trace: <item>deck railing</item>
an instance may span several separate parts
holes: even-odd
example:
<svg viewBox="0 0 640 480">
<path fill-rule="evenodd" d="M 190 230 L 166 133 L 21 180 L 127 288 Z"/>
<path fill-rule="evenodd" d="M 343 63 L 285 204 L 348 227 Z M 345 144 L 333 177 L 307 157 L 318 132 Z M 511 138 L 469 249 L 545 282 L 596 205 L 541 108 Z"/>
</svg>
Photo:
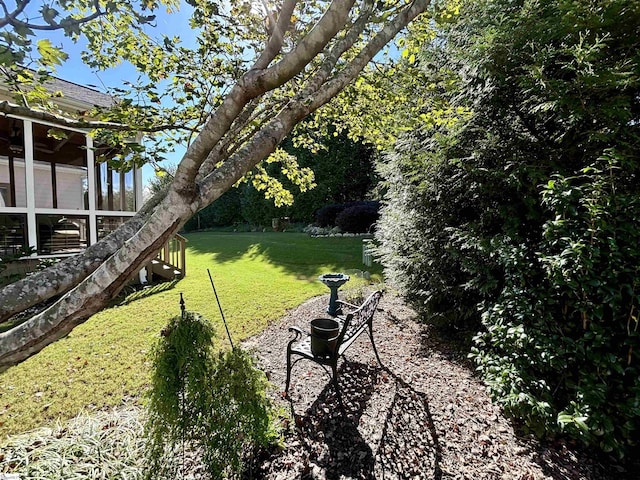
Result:
<svg viewBox="0 0 640 480">
<path fill-rule="evenodd" d="M 177 234 L 175 236 L 165 243 L 163 247 L 159 252 L 156 258 L 169 265 L 180 271 L 183 278 L 186 274 L 186 262 L 185 255 L 187 238 Z"/>
</svg>

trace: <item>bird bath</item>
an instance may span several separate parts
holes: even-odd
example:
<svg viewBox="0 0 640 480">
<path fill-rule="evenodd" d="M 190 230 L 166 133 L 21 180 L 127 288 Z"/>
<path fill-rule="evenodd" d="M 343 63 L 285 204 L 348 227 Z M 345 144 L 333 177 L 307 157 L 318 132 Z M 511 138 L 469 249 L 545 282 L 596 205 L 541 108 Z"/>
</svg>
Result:
<svg viewBox="0 0 640 480">
<path fill-rule="evenodd" d="M 338 296 L 338 289 L 351 278 L 348 275 L 340 273 L 327 273 L 319 276 L 319 280 L 329 288 L 331 293 L 327 312 L 330 316 L 335 316 L 340 313 L 340 309 L 337 304 Z"/>
</svg>

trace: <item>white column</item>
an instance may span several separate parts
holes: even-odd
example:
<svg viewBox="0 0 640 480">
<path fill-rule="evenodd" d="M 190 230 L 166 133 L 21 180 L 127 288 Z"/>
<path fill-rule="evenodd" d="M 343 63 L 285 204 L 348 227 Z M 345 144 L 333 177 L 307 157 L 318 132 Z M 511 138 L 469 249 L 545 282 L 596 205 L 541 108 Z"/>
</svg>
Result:
<svg viewBox="0 0 640 480">
<path fill-rule="evenodd" d="M 28 245 L 34 247 L 38 248 L 37 235 L 35 192 L 36 191 L 34 165 L 34 148 L 32 122 L 28 120 L 23 120 L 24 145 L 26 188 L 27 222 L 28 240 Z"/>
<path fill-rule="evenodd" d="M 140 210 L 143 204 L 143 189 L 142 168 L 134 167 L 134 180 L 135 202 L 136 202 L 135 209 L 136 211 Z"/>
<path fill-rule="evenodd" d="M 87 173 L 88 189 L 89 227 L 89 246 L 97 242 L 97 230 L 96 199 L 96 189 L 95 166 L 95 157 L 93 147 L 93 139 L 89 135 L 85 135 L 87 151 Z"/>
</svg>

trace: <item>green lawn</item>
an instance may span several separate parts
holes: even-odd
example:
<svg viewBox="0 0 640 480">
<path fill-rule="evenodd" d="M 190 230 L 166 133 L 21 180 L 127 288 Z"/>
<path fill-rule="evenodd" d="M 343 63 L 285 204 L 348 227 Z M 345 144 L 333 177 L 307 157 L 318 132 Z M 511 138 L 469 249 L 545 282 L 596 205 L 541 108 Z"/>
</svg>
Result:
<svg viewBox="0 0 640 480">
<path fill-rule="evenodd" d="M 188 234 L 187 275 L 184 279 L 132 294 L 117 305 L 100 312 L 78 327 L 67 337 L 51 345 L 35 356 L 0 375 L 0 438 L 74 416 L 83 411 L 92 411 L 131 400 L 138 401 L 148 382 L 147 352 L 167 320 L 179 312 L 179 293 L 183 292 L 188 310 L 198 311 L 216 323 L 219 335 L 219 345 L 225 346 L 224 330 L 206 270 L 210 269 L 234 340 L 240 340 L 257 332 L 292 308 L 308 298 L 329 291 L 316 279 L 320 273 L 361 269 L 361 238 L 313 238 L 297 233 L 206 233 Z M 352 280 L 344 287 L 358 283 Z"/>
</svg>

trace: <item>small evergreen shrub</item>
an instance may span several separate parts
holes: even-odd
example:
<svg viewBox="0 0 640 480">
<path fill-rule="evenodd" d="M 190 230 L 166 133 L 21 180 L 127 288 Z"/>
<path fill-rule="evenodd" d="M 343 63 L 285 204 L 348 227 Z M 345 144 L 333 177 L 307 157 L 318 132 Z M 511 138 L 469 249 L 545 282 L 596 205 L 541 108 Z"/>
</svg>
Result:
<svg viewBox="0 0 640 480">
<path fill-rule="evenodd" d="M 379 217 L 379 203 L 375 202 L 362 202 L 344 209 L 336 216 L 335 223 L 343 232 L 356 233 L 371 233 L 373 225 L 376 223 Z"/>
<path fill-rule="evenodd" d="M 175 316 L 164 330 L 152 353 L 153 369 L 152 386 L 149 394 L 148 417 L 145 428 L 147 441 L 146 454 L 148 468 L 146 479 L 171 479 L 180 477 L 184 467 L 186 450 L 200 452 L 205 468 L 211 479 L 238 478 L 242 469 L 243 454 L 257 446 L 264 446 L 277 440 L 278 434 L 274 420 L 274 410 L 266 394 L 267 382 L 265 375 L 255 367 L 252 357 L 246 352 L 238 348 L 216 354 L 213 350 L 214 329 L 207 320 L 192 312 L 185 312 L 184 316 Z"/>
</svg>

